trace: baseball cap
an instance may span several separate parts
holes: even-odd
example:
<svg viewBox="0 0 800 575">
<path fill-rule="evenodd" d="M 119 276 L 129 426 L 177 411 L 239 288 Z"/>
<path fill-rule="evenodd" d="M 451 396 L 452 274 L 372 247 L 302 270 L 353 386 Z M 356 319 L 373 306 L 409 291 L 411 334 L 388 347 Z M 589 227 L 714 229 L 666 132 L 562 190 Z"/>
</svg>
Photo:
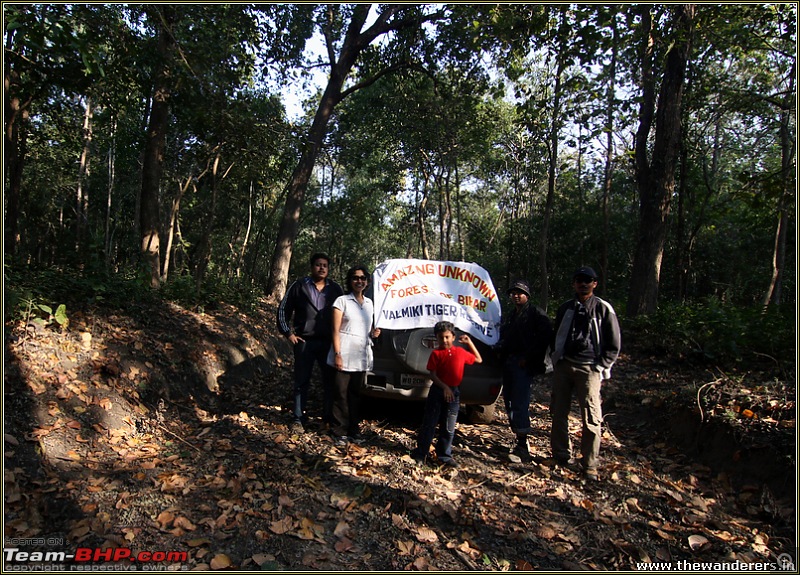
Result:
<svg viewBox="0 0 800 575">
<path fill-rule="evenodd" d="M 586 276 L 596 280 L 598 277 L 596 273 L 593 268 L 587 266 L 583 266 L 576 270 L 573 275 L 573 279 L 580 276 Z"/>
</svg>

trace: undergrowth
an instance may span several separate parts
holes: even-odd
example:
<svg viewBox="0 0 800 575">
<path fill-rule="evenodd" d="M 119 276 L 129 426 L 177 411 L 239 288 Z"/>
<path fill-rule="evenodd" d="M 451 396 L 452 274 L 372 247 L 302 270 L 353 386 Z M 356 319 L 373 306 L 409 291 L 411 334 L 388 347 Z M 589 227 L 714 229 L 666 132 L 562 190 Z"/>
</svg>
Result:
<svg viewBox="0 0 800 575">
<path fill-rule="evenodd" d="M 149 279 L 143 274 L 108 274 L 97 271 L 55 267 L 37 270 L 16 268 L 6 263 L 4 270 L 5 321 L 38 318 L 49 325 L 65 327 L 64 314 L 94 306 L 124 308 L 155 299 L 174 302 L 191 310 L 212 309 L 220 303 L 230 304 L 245 312 L 253 311 L 264 294 L 259 286 L 240 285 L 211 277 L 198 289 L 192 276 L 172 276 L 158 291 L 149 288 Z M 655 314 L 622 320 L 623 344 L 633 341 L 637 346 L 662 352 L 677 359 L 707 362 L 736 362 L 741 364 L 771 361 L 779 365 L 794 361 L 796 348 L 795 309 L 772 307 L 768 308 L 736 306 L 711 298 L 703 301 L 685 304 L 663 303 Z"/>
<path fill-rule="evenodd" d="M 714 297 L 703 301 L 684 304 L 664 303 L 656 313 L 627 320 L 624 326 L 634 335 L 638 345 L 661 351 L 677 358 L 710 363 L 758 363 L 766 360 L 778 364 L 794 361 L 796 348 L 795 314 L 793 309 L 772 306 L 766 309 L 759 307 L 743 307 L 723 303 Z"/>
<path fill-rule="evenodd" d="M 188 309 L 198 310 L 211 309 L 222 303 L 230 304 L 244 311 L 253 311 L 263 293 L 258 287 L 232 285 L 210 278 L 199 290 L 191 276 L 177 276 L 164 283 L 158 291 L 149 287 L 149 278 L 142 274 L 109 274 L 97 271 L 54 267 L 42 269 L 19 269 L 6 263 L 4 267 L 4 321 L 34 321 L 67 327 L 69 313 L 93 307 L 105 307 L 125 309 L 138 304 L 158 300 L 175 302 Z"/>
</svg>

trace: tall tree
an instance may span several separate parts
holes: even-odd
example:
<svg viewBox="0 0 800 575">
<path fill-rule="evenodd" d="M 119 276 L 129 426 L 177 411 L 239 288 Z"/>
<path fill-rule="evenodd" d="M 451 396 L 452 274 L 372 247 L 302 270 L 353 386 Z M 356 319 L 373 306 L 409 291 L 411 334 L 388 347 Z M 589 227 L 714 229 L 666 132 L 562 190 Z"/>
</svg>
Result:
<svg viewBox="0 0 800 575">
<path fill-rule="evenodd" d="M 175 49 L 175 38 L 173 28 L 177 19 L 176 9 L 170 5 L 161 5 L 149 8 L 151 17 L 157 26 L 158 34 L 158 54 L 159 60 L 155 74 L 149 123 L 146 135 L 142 172 L 140 224 L 141 254 L 149 272 L 151 288 L 159 288 L 161 279 L 160 212 L 160 193 L 161 175 L 169 116 L 170 97 L 173 89 L 171 76 Z"/>
<path fill-rule="evenodd" d="M 548 130 L 548 185 L 542 224 L 540 232 L 539 259 L 539 268 L 540 286 L 539 305 L 546 310 L 549 297 L 549 290 L 547 257 L 551 218 L 554 204 L 556 191 L 560 132 L 564 121 L 562 110 L 564 95 L 564 80 L 563 75 L 571 57 L 568 47 L 571 43 L 571 27 L 566 8 L 562 6 L 558 10 L 555 15 L 558 33 L 554 48 L 556 62 L 553 77 L 552 97 L 551 101 L 552 107 Z"/>
<path fill-rule="evenodd" d="M 796 65 L 793 61 L 788 77 L 788 85 L 783 97 L 778 99 L 779 110 L 778 114 L 779 138 L 781 153 L 781 167 L 779 179 L 780 185 L 780 196 L 778 201 L 776 234 L 772 260 L 772 272 L 768 289 L 763 300 L 765 306 L 772 304 L 779 305 L 781 301 L 783 279 L 785 272 L 787 239 L 789 231 L 789 212 L 795 190 L 795 180 L 796 140 L 793 136 L 792 108 L 796 99 L 795 76 Z"/>
<path fill-rule="evenodd" d="M 611 53 L 607 68 L 606 111 L 604 129 L 606 136 L 602 191 L 602 214 L 603 228 L 600 261 L 600 292 L 605 294 L 607 290 L 609 239 L 610 233 L 609 225 L 610 219 L 609 202 L 612 189 L 614 159 L 615 155 L 614 140 L 614 121 L 616 106 L 616 72 L 619 44 L 619 33 L 616 6 L 612 6 L 610 10 L 609 24 L 611 28 Z"/>
<path fill-rule="evenodd" d="M 365 29 L 372 5 L 358 4 L 353 6 L 329 5 L 325 7 L 324 18 L 320 24 L 327 50 L 328 81 L 316 109 L 312 123 L 305 137 L 299 160 L 288 185 L 287 196 L 273 254 L 271 271 L 267 292 L 277 299 L 282 298 L 286 288 L 293 247 L 298 232 L 300 217 L 309 181 L 327 131 L 328 124 L 335 107 L 351 93 L 373 83 L 379 78 L 409 63 L 401 58 L 389 62 L 355 84 L 345 89 L 345 82 L 362 55 L 374 40 L 389 33 L 418 28 L 422 23 L 439 17 L 438 13 L 424 15 L 421 8 L 398 5 L 380 5 L 374 22 Z"/>
<path fill-rule="evenodd" d="M 7 184 L 5 191 L 6 201 L 4 250 L 6 254 L 15 254 L 20 240 L 20 216 L 25 204 L 22 189 L 23 168 L 27 151 L 28 124 L 32 108 L 50 95 L 61 93 L 72 94 L 79 93 L 86 88 L 93 73 L 101 68 L 102 57 L 97 52 L 97 27 L 90 25 L 100 20 L 93 9 L 84 6 L 20 4 L 4 6 L 5 41 L 4 74 L 4 159 Z"/>
<path fill-rule="evenodd" d="M 782 298 L 782 288 L 786 267 L 787 240 L 789 233 L 789 219 L 793 196 L 796 190 L 796 154 L 797 150 L 796 131 L 796 50 L 790 48 L 796 46 L 796 9 L 792 11 L 788 5 L 775 10 L 776 18 L 775 29 L 780 42 L 775 42 L 768 57 L 772 64 L 770 68 L 776 70 L 776 80 L 766 100 L 776 108 L 778 137 L 781 154 L 780 173 L 778 177 L 780 191 L 777 207 L 777 221 L 771 267 L 772 267 L 770 281 L 763 300 L 764 306 L 781 304 Z"/>
<path fill-rule="evenodd" d="M 667 218 L 675 185 L 675 169 L 681 143 L 681 104 L 685 74 L 691 48 L 695 9 L 695 5 L 678 5 L 673 8 L 673 42 L 666 55 L 666 63 L 656 105 L 652 57 L 654 53 L 650 7 L 645 5 L 641 7 L 642 29 L 642 100 L 639 125 L 636 136 L 635 149 L 636 178 L 639 198 L 639 227 L 634 255 L 627 314 L 631 317 L 656 311 L 661 267 L 667 230 Z M 654 128 L 652 154 L 649 148 L 651 129 Z"/>
</svg>

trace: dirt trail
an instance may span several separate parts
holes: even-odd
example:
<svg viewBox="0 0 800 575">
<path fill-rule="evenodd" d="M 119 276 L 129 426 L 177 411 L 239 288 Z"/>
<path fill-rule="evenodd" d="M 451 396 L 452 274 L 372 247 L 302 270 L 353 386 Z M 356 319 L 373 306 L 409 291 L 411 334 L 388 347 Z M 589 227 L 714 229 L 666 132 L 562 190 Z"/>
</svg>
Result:
<svg viewBox="0 0 800 575">
<path fill-rule="evenodd" d="M 227 305 L 200 315 L 172 305 L 142 306 L 126 311 L 73 314 L 67 333 L 8 326 L 5 351 L 5 537 L 25 550 L 57 550 L 35 540 L 50 540 L 58 550 L 107 546 L 142 551 L 174 551 L 186 554 L 167 564 L 180 568 L 299 570 L 628 570 L 643 562 L 773 562 L 796 547 L 796 521 L 794 420 L 774 411 L 759 419 L 710 417 L 718 404 L 736 395 L 731 382 L 714 386 L 719 399 L 702 416 L 691 408 L 700 388 L 710 379 L 708 370 L 674 365 L 633 349 L 622 356 L 603 398 L 607 419 L 600 484 L 584 484 L 576 473 L 549 465 L 547 388 L 536 388 L 532 402 L 534 462 L 512 463 L 506 457 L 512 440 L 501 406 L 495 423 L 484 425 L 459 424 L 455 449 L 460 468 L 417 467 L 408 456 L 420 417 L 417 404 L 368 405 L 364 444 L 338 448 L 321 429 L 293 436 L 286 427 L 291 368 L 285 341 L 274 336 L 272 308 L 246 316 Z M 749 376 L 774 395 L 778 381 L 767 372 Z"/>
</svg>

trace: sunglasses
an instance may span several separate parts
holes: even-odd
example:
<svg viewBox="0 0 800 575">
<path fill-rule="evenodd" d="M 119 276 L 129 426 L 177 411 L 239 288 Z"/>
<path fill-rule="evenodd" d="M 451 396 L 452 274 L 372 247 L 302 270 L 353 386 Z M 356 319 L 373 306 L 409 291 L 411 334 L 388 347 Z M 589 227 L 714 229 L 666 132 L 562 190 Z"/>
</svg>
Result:
<svg viewBox="0 0 800 575">
<path fill-rule="evenodd" d="M 590 284 L 596 282 L 595 278 L 591 278 L 587 276 L 578 276 L 573 280 L 577 283 L 586 284 Z"/>
<path fill-rule="evenodd" d="M 368 281 L 368 277 L 366 276 L 353 276 L 349 279 L 351 279 L 351 281 L 364 281 L 364 282 Z"/>
</svg>

